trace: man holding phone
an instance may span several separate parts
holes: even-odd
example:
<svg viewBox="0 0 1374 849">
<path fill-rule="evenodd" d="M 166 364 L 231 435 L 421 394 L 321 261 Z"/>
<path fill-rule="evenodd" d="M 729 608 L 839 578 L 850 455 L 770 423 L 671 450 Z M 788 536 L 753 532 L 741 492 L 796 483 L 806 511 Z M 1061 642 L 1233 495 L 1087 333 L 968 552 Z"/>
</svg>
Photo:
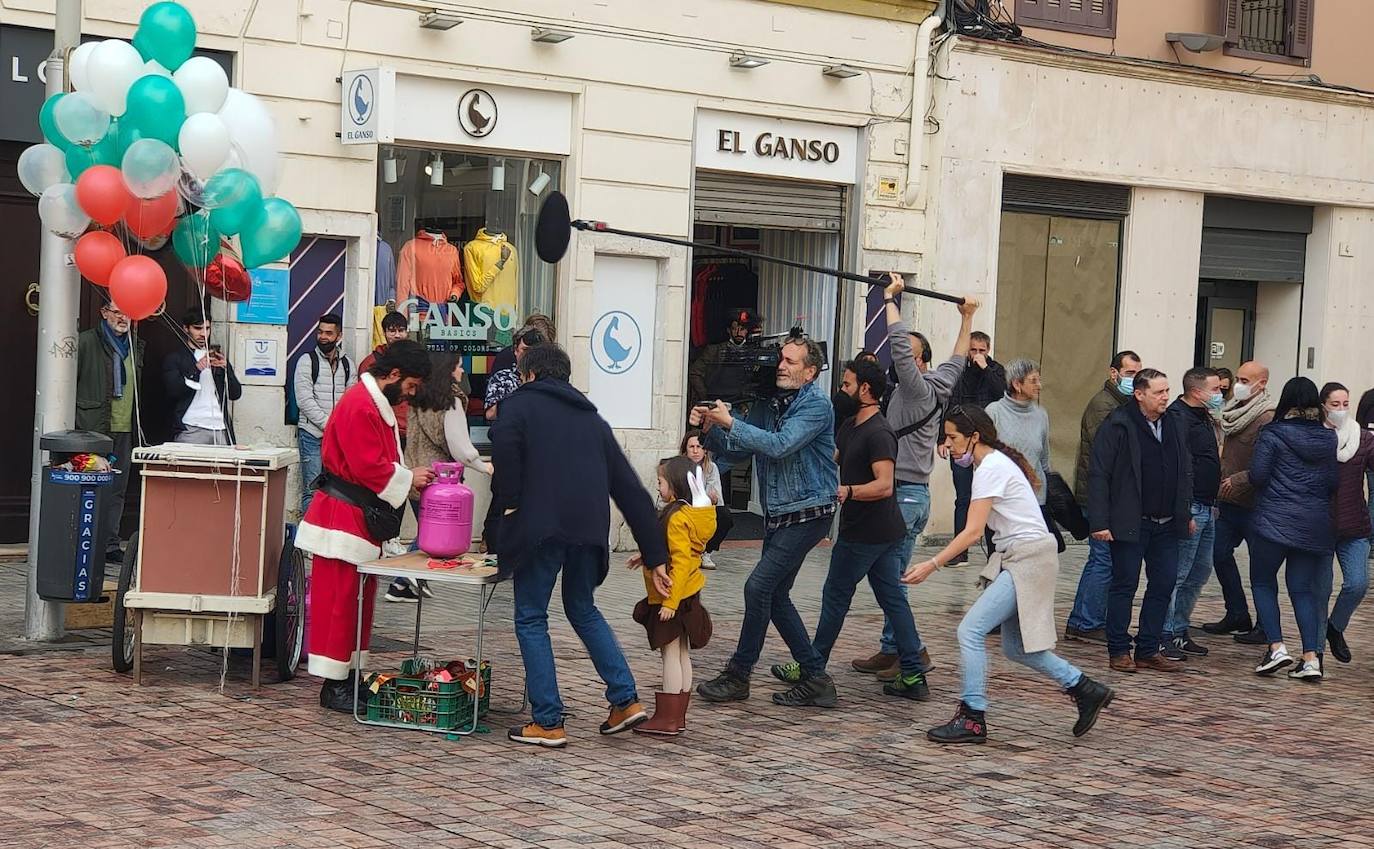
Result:
<svg viewBox="0 0 1374 849">
<path fill-rule="evenodd" d="M 183 317 L 182 326 L 185 336 L 185 346 L 168 355 L 164 362 L 163 377 L 166 390 L 173 403 L 173 442 L 210 445 L 233 445 L 234 439 L 228 402 L 241 398 L 241 386 L 218 341 L 211 342 L 211 323 L 201 306 L 193 305 Z"/>
</svg>

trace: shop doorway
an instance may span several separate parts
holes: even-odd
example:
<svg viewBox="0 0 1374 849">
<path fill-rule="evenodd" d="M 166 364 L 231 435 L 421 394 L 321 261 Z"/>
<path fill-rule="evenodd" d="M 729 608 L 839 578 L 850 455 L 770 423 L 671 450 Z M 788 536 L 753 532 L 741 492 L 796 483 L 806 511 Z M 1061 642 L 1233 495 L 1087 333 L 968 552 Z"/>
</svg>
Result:
<svg viewBox="0 0 1374 849">
<path fill-rule="evenodd" d="M 0 543 L 21 543 L 26 542 L 28 531 L 37 334 L 37 314 L 29 308 L 31 286 L 38 282 L 40 228 L 36 200 L 20 185 L 16 175 L 17 158 L 27 144 L 0 142 L 0 254 L 5 260 L 5 301 L 0 313 L 4 318 L 3 330 L 0 334 L 0 356 L 7 365 L 6 396 L 15 407 L 10 414 L 0 418 L 0 442 L 9 449 L 0 453 Z"/>
<path fill-rule="evenodd" d="M 1194 362 L 1206 365 L 1211 368 L 1227 368 L 1234 372 L 1254 355 L 1254 334 L 1257 306 L 1257 283 L 1213 282 L 1203 281 L 1199 287 L 1196 345 Z"/>
</svg>

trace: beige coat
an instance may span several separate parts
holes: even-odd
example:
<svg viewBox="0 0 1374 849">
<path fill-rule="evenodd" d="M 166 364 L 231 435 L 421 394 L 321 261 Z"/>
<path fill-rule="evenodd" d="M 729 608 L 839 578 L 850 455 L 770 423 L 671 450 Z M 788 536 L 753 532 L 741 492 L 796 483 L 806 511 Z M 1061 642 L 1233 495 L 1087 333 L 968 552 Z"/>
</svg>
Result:
<svg viewBox="0 0 1374 849">
<path fill-rule="evenodd" d="M 994 553 L 979 576 L 979 586 L 984 589 L 1004 570 L 1011 574 L 1016 594 L 1018 619 L 1025 653 L 1053 650 L 1056 644 L 1057 634 L 1054 604 L 1059 561 L 1056 540 L 1048 535 L 1041 539 L 1013 543 L 1007 551 Z"/>
</svg>

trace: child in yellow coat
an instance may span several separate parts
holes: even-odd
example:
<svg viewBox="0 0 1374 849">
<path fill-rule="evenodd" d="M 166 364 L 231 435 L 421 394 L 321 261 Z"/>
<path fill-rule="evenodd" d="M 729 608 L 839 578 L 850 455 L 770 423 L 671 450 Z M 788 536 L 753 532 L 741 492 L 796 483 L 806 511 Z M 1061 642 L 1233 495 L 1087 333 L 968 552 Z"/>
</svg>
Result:
<svg viewBox="0 0 1374 849">
<path fill-rule="evenodd" d="M 692 686 L 692 666 L 688 649 L 705 647 L 713 630 L 710 618 L 699 597 L 706 581 L 701 569 L 702 555 L 716 528 L 716 512 L 706 491 L 702 468 L 683 455 L 662 460 L 658 468 L 659 493 L 665 505 L 660 517 L 667 539 L 672 592 L 665 596 L 656 591 L 650 571 L 644 574 L 647 596 L 636 605 L 633 618 L 647 629 L 650 646 L 661 651 L 663 663 L 663 688 L 656 695 L 655 716 L 633 729 L 639 733 L 674 737 L 686 728 L 685 718 Z M 631 568 L 644 566 L 638 555 L 630 560 Z"/>
</svg>

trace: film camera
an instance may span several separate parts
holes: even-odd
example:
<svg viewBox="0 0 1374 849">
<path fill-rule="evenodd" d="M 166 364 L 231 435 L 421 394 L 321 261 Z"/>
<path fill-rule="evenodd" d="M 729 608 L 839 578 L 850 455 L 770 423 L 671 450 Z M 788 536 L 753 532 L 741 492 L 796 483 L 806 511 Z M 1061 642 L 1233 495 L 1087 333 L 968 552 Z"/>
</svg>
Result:
<svg viewBox="0 0 1374 849">
<path fill-rule="evenodd" d="M 793 327 L 787 333 L 764 336 L 761 332 L 762 318 L 747 310 L 738 310 L 735 314 L 739 316 L 738 322 L 748 328 L 748 334 L 742 344 L 727 342 L 720 345 L 705 377 L 707 397 L 732 403 L 745 402 L 771 398 L 777 394 L 776 371 L 781 358 L 781 347 L 790 340 L 806 338 L 805 330 L 799 326 Z M 822 370 L 828 367 L 828 350 L 825 342 L 818 342 L 822 350 Z"/>
</svg>

